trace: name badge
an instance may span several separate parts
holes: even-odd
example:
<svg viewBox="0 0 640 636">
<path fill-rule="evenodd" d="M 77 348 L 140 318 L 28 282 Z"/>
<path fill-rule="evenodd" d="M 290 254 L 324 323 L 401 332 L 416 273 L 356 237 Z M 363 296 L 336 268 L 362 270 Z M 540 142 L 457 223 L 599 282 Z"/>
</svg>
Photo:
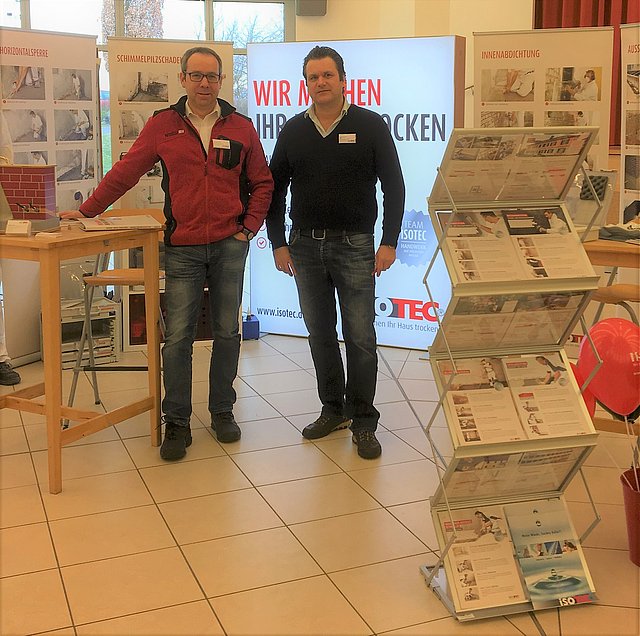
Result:
<svg viewBox="0 0 640 636">
<path fill-rule="evenodd" d="M 229 140 L 223 139 L 213 139 L 213 148 L 224 149 L 230 149 L 230 144 Z"/>
<path fill-rule="evenodd" d="M 339 144 L 351 144 L 356 143 L 356 133 L 349 133 L 345 134 L 339 134 L 339 138 L 338 140 Z"/>
</svg>

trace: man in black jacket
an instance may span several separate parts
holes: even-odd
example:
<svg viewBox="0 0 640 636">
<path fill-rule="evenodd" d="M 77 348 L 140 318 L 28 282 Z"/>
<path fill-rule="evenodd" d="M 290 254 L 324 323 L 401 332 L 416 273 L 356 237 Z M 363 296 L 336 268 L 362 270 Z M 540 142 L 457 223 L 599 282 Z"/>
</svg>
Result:
<svg viewBox="0 0 640 636">
<path fill-rule="evenodd" d="M 267 227 L 277 269 L 295 277 L 316 372 L 319 396 L 323 406 L 321 415 L 303 430 L 304 438 L 316 440 L 350 424 L 360 457 L 372 459 L 381 455 L 381 446 L 375 435 L 379 414 L 374 405 L 377 371 L 374 300 L 374 278 L 393 264 L 404 208 L 404 183 L 396 148 L 384 121 L 376 113 L 348 103 L 344 97 L 345 78 L 344 63 L 340 55 L 330 47 L 314 47 L 304 59 L 303 72 L 312 102 L 310 109 L 289 120 L 280 133 L 270 165 L 276 187 L 267 219 Z M 377 216 L 376 184 L 380 180 L 383 192 L 383 230 L 381 243 L 376 252 L 374 246 L 374 228 Z M 337 291 L 347 358 L 346 381 L 336 332 L 337 314 L 335 297 Z M 291 186 L 291 219 L 294 224 L 287 244 L 284 227 L 285 197 Z"/>
</svg>

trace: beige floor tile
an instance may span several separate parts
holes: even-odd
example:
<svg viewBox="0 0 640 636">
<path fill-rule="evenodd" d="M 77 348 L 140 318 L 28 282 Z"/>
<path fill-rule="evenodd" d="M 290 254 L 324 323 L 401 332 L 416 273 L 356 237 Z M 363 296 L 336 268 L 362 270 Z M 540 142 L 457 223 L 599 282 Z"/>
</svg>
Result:
<svg viewBox="0 0 640 636">
<path fill-rule="evenodd" d="M 433 459 L 433 449 L 423 429 L 419 427 L 415 427 L 394 431 L 396 435 L 423 455 L 429 459 Z M 453 454 L 453 447 L 449 430 L 432 426 L 429 432 L 433 444 L 440 453 L 445 457 L 451 457 Z"/>
<path fill-rule="evenodd" d="M 322 571 L 287 528 L 277 528 L 183 546 L 183 552 L 209 598 L 313 576 L 320 574 Z"/>
<path fill-rule="evenodd" d="M 37 483 L 36 476 L 33 466 L 31 457 L 29 453 L 22 453 L 13 455 L 0 456 L 0 489 L 14 488 L 22 486 L 32 485 Z"/>
<path fill-rule="evenodd" d="M 433 565 L 436 560 L 435 555 L 429 553 L 330 574 L 331 579 L 375 633 L 412 625 L 449 616 L 447 608 L 426 586 L 424 577 L 419 568 L 426 564 Z"/>
<path fill-rule="evenodd" d="M 585 462 L 585 466 L 616 467 L 621 467 L 619 472 L 623 471 L 622 467 L 626 468 L 630 461 L 632 450 L 631 439 L 625 435 L 612 433 L 601 432 L 598 439 L 596 446 Z"/>
<path fill-rule="evenodd" d="M 110 474 L 64 480 L 62 493 L 51 495 L 46 487 L 42 489 L 44 505 L 49 519 L 53 520 L 141 506 L 152 503 L 152 500 L 139 474 L 135 471 L 129 471 Z"/>
<path fill-rule="evenodd" d="M 71 620 L 60 575 L 57 569 L 0 579 L 0 633 L 8 636 L 30 634 L 71 626 Z"/>
<path fill-rule="evenodd" d="M 21 418 L 21 412 L 16 410 L 7 408 L 1 411 L 0 424 L 0 429 L 16 427 L 22 427 L 23 421 Z"/>
<path fill-rule="evenodd" d="M 38 451 L 43 451 L 47 449 L 47 429 L 43 419 L 42 421 L 24 426 L 30 450 L 33 452 Z M 90 444 L 96 444 L 111 441 L 116 441 L 120 439 L 115 427 L 112 426 L 86 437 L 84 437 L 71 444 L 67 448 L 71 448 L 77 446 L 82 446 Z"/>
<path fill-rule="evenodd" d="M 382 355 L 386 360 L 402 361 L 402 362 L 406 361 L 410 353 L 411 350 L 392 347 L 384 346 L 378 346 L 378 353 Z"/>
<path fill-rule="evenodd" d="M 406 401 L 400 401 L 398 402 L 391 402 L 377 405 L 376 407 L 380 414 L 380 424 L 384 425 L 389 430 L 395 430 L 419 426 L 419 422 Z"/>
<path fill-rule="evenodd" d="M 241 634 L 245 636 L 319 636 L 358 636 L 372 633 L 359 616 L 326 577 L 315 577 L 309 579 L 276 585 L 213 599 L 212 604 L 226 632 L 230 634 Z"/>
<path fill-rule="evenodd" d="M 41 522 L 46 520 L 39 489 L 37 485 L 30 485 L 19 487 L 6 489 L 2 491 L 0 498 L 0 528 L 4 528 Z"/>
<path fill-rule="evenodd" d="M 192 384 L 192 403 L 203 403 L 208 406 L 209 395 L 208 366 L 207 364 L 207 370 L 197 376 L 194 373 L 194 378 L 198 377 L 200 381 L 194 381 Z M 245 382 L 237 377 L 233 384 L 234 389 L 238 398 L 256 396 L 256 392 Z"/>
<path fill-rule="evenodd" d="M 268 338 L 271 336 L 267 335 L 262 337 L 258 340 L 243 340 L 241 344 L 241 358 L 245 359 L 257 357 L 270 356 L 276 355 L 279 351 L 269 344 Z"/>
<path fill-rule="evenodd" d="M 240 398 L 235 403 L 233 411 L 236 421 L 241 424 L 246 421 L 281 417 L 281 414 L 260 396 Z M 207 404 L 193 404 L 193 413 L 202 421 L 209 425 L 210 419 Z"/>
<path fill-rule="evenodd" d="M 306 373 L 301 373 L 299 369 L 294 371 L 248 376 L 245 381 L 254 391 L 261 395 L 265 395 L 312 389 L 315 390 L 316 386 L 316 381 L 312 376 Z"/>
<path fill-rule="evenodd" d="M 397 402 L 402 401 L 405 399 L 400 389 L 397 384 L 396 380 L 392 379 L 386 380 L 378 380 L 376 386 L 376 392 L 374 402 L 375 405 L 391 402 Z"/>
<path fill-rule="evenodd" d="M 623 504 L 622 491 L 619 479 L 623 471 L 617 468 L 606 468 L 590 466 L 583 467 L 583 472 L 588 484 L 592 497 L 596 504 Z M 565 492 L 567 501 L 589 502 L 589 500 L 582 479 L 577 473 Z"/>
<path fill-rule="evenodd" d="M 268 334 L 261 339 L 263 343 L 268 344 L 273 350 L 286 354 L 309 351 L 308 337 L 297 337 L 283 336 L 272 334 Z"/>
<path fill-rule="evenodd" d="M 388 511 L 423 542 L 427 547 L 434 551 L 439 549 L 438 543 L 430 512 L 430 506 L 428 501 L 419 501 L 411 503 L 389 507 Z"/>
<path fill-rule="evenodd" d="M 378 361 L 378 380 L 397 378 L 400 376 L 405 361 L 393 360 L 383 360 L 379 354 Z"/>
<path fill-rule="evenodd" d="M 268 395 L 264 397 L 277 411 L 286 416 L 295 415 L 306 413 L 311 409 L 320 412 L 322 405 L 318 397 L 317 389 L 311 387 L 310 389 L 291 391 Z M 304 374 L 300 373 L 301 377 Z M 313 383 L 313 378 L 310 377 Z"/>
<path fill-rule="evenodd" d="M 112 410 L 120 407 L 140 399 L 143 392 L 138 384 L 131 386 L 125 383 L 124 378 L 120 390 L 101 393 L 101 398 L 105 409 Z M 150 428 L 150 417 L 148 411 L 117 424 L 114 428 L 122 438 L 126 438 L 144 436 L 149 436 Z M 147 376 L 143 373 L 138 373 L 142 378 Z M 140 388 L 133 388 L 137 386 Z"/>
<path fill-rule="evenodd" d="M 436 469 L 432 461 L 423 460 L 385 466 L 364 470 L 353 471 L 349 473 L 355 481 L 384 506 L 389 506 L 418 501 L 427 500 L 436 490 L 438 481 Z"/>
<path fill-rule="evenodd" d="M 326 572 L 331 572 L 424 553 L 427 548 L 392 516 L 385 510 L 375 510 L 294 525 L 290 528 L 301 542 Z"/>
<path fill-rule="evenodd" d="M 522 636 L 522 632 L 514 626 L 505 617 L 486 619 L 462 623 L 453 617 L 449 617 L 405 628 L 379 633 L 385 636 L 495 636 L 499 634 L 503 636 Z M 553 636 L 553 632 L 547 632 L 547 636 Z"/>
<path fill-rule="evenodd" d="M 299 367 L 306 370 L 314 370 L 314 363 L 311 354 L 309 350 L 292 353 L 287 353 L 287 357 Z"/>
<path fill-rule="evenodd" d="M 0 428 L 0 455 L 9 455 L 28 452 L 29 450 L 23 426 L 16 426 L 9 428 Z"/>
<path fill-rule="evenodd" d="M 61 567 L 86 562 L 172 547 L 176 544 L 155 505 L 139 507 L 84 516 L 50 522 L 51 531 Z M 79 540 L 80 536 L 88 540 Z"/>
<path fill-rule="evenodd" d="M 167 463 L 161 466 L 141 469 L 140 473 L 156 502 L 166 502 L 185 498 L 243 489 L 252 485 L 232 461 L 226 456 L 176 463 Z"/>
<path fill-rule="evenodd" d="M 623 505 L 610 505 L 599 503 L 596 508 L 601 517 L 601 521 L 586 538 L 584 542 L 585 547 L 625 550 L 628 548 L 628 540 L 625 511 Z M 593 510 L 590 504 L 573 502 L 568 502 L 568 506 L 573 523 L 579 536 L 587 530 L 594 518 Z"/>
<path fill-rule="evenodd" d="M 376 435 L 382 447 L 382 456 L 373 460 L 362 459 L 357 452 L 357 447 L 350 437 L 340 437 L 336 439 L 322 439 L 315 442 L 316 446 L 341 468 L 346 471 L 355 471 L 383 465 L 424 459 L 423 455 L 406 444 L 391 432 L 377 431 Z"/>
<path fill-rule="evenodd" d="M 242 438 L 236 443 L 225 446 L 225 450 L 231 455 L 258 450 L 303 444 L 309 443 L 291 423 L 285 417 L 242 422 Z"/>
<path fill-rule="evenodd" d="M 148 437 L 137 437 L 135 438 L 125 439 L 124 443 L 134 462 L 138 468 L 145 468 L 153 466 L 161 466 L 167 463 L 160 458 L 159 447 L 152 447 Z M 222 456 L 226 455 L 225 451 L 209 432 L 209 431 L 201 427 L 196 428 L 192 427 L 192 444 L 187 451 L 187 456 L 188 460 L 194 460 Z"/>
<path fill-rule="evenodd" d="M 211 608 L 205 600 L 194 602 L 151 611 L 77 627 L 77 636 L 133 636 L 137 635 L 170 636 L 223 636 L 224 633 Z"/>
<path fill-rule="evenodd" d="M 179 550 L 172 548 L 67 567 L 61 570 L 75 622 L 80 623 L 103 620 L 201 599 L 202 593 Z"/>
<path fill-rule="evenodd" d="M 63 629 L 44 632 L 39 633 L 38 636 L 76 636 L 76 632 L 74 627 L 68 627 Z"/>
<path fill-rule="evenodd" d="M 348 476 L 343 474 L 336 474 L 264 486 L 258 489 L 269 504 L 287 524 L 298 523 L 379 508 L 379 504 L 372 498 Z"/>
<path fill-rule="evenodd" d="M 404 390 L 409 400 L 437 401 L 439 396 L 435 381 L 418 379 L 407 379 L 401 378 L 400 383 Z M 429 363 L 423 363 L 427 365 Z"/>
<path fill-rule="evenodd" d="M 416 400 L 411 400 L 411 404 L 415 410 L 421 422 L 425 425 L 429 422 L 437 405 L 437 398 L 433 400 L 422 399 Z M 447 425 L 442 409 L 439 409 L 437 417 L 437 424 L 445 428 Z"/>
<path fill-rule="evenodd" d="M 177 541 L 180 545 L 282 526 L 282 522 L 260 495 L 253 488 L 231 492 L 187 499 L 160 504 L 160 510 Z"/>
<path fill-rule="evenodd" d="M 62 461 L 64 479 L 72 479 L 116 472 L 132 470 L 135 466 L 121 440 L 97 444 L 86 444 L 82 446 L 66 447 L 62 448 Z M 39 482 L 43 484 L 48 484 L 48 460 L 46 451 L 39 451 L 32 454 Z"/>
<path fill-rule="evenodd" d="M 431 365 L 428 360 L 406 360 L 399 378 L 403 379 L 429 380 L 433 381 L 434 377 Z"/>
<path fill-rule="evenodd" d="M 255 486 L 257 486 L 341 472 L 339 467 L 329 459 L 311 443 L 281 448 L 264 450 L 234 455 L 234 460 Z"/>
<path fill-rule="evenodd" d="M 632 609 L 616 607 L 606 607 L 594 605 L 570 608 L 560 613 L 562 636 L 609 636 L 637 636 L 640 632 L 640 612 L 636 609 Z"/>
<path fill-rule="evenodd" d="M 537 611 L 535 615 L 547 636 L 560 636 L 559 619 L 559 610 L 555 609 L 549 609 L 551 610 Z M 540 633 L 533 621 L 531 617 L 528 613 L 521 613 L 508 616 L 507 618 L 508 622 L 516 627 L 526 636 L 540 636 Z"/>
<path fill-rule="evenodd" d="M 270 374 L 282 371 L 294 371 L 299 370 L 299 366 L 287 357 L 281 354 L 256 357 L 244 359 L 241 358 L 239 362 L 238 375 L 242 378 L 254 375 L 263 374 Z"/>
<path fill-rule="evenodd" d="M 0 577 L 6 577 L 49 569 L 58 567 L 46 522 L 37 524 L 27 525 L 0 530 Z"/>
<path fill-rule="evenodd" d="M 598 597 L 598 602 L 610 606 L 619 606 L 640 609 L 640 572 L 638 566 L 632 563 L 627 550 L 620 550 L 585 548 L 584 552 L 588 567 L 592 577 Z"/>
</svg>

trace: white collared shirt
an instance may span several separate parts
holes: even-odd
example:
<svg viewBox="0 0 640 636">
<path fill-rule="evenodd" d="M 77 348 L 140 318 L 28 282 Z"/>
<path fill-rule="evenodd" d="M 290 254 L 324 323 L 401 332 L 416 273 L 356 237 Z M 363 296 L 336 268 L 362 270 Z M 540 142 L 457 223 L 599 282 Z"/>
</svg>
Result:
<svg viewBox="0 0 640 636">
<path fill-rule="evenodd" d="M 305 113 L 305 117 L 309 117 L 316 127 L 318 131 L 323 137 L 327 137 L 335 128 L 348 111 L 350 105 L 346 99 L 345 99 L 340 113 L 333 123 L 325 130 L 319 120 L 315 112 L 313 103 Z"/>
<path fill-rule="evenodd" d="M 213 111 L 208 114 L 203 118 L 198 115 L 190 108 L 188 100 L 186 101 L 186 115 L 194 126 L 198 131 L 205 149 L 208 154 L 212 128 L 219 118 L 221 114 L 221 110 L 219 102 L 216 99 L 216 105 Z"/>
</svg>

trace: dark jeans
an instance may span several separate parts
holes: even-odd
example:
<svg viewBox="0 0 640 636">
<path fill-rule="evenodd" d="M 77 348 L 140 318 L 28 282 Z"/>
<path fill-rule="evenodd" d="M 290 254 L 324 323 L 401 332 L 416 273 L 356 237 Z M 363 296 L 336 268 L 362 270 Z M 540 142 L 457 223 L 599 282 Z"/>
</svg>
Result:
<svg viewBox="0 0 640 636">
<path fill-rule="evenodd" d="M 192 411 L 191 395 L 192 387 L 192 353 L 201 307 L 205 282 L 209 290 L 210 315 L 213 343 L 209 374 L 209 411 L 213 414 L 232 410 L 236 397 L 232 384 L 236 377 L 240 347 L 239 323 L 238 319 L 242 296 L 244 270 L 249 243 L 231 237 L 211 244 L 194 246 L 170 246 L 165 248 L 165 261 L 166 281 L 165 290 L 166 328 L 165 343 L 162 351 L 165 394 L 162 404 L 165 420 L 187 427 Z"/>
<path fill-rule="evenodd" d="M 374 253 L 373 236 L 368 234 L 352 234 L 336 239 L 319 240 L 305 236 L 293 229 L 290 239 L 289 251 L 296 270 L 296 280 L 301 308 L 309 334 L 309 343 L 316 371 L 319 397 L 323 405 L 322 413 L 326 415 L 343 415 L 352 419 L 352 430 L 376 430 L 379 414 L 373 405 L 377 374 L 376 337 L 374 327 Z M 340 308 L 347 362 L 346 379 L 338 343 L 336 327 L 337 323 L 336 291 Z"/>
</svg>

